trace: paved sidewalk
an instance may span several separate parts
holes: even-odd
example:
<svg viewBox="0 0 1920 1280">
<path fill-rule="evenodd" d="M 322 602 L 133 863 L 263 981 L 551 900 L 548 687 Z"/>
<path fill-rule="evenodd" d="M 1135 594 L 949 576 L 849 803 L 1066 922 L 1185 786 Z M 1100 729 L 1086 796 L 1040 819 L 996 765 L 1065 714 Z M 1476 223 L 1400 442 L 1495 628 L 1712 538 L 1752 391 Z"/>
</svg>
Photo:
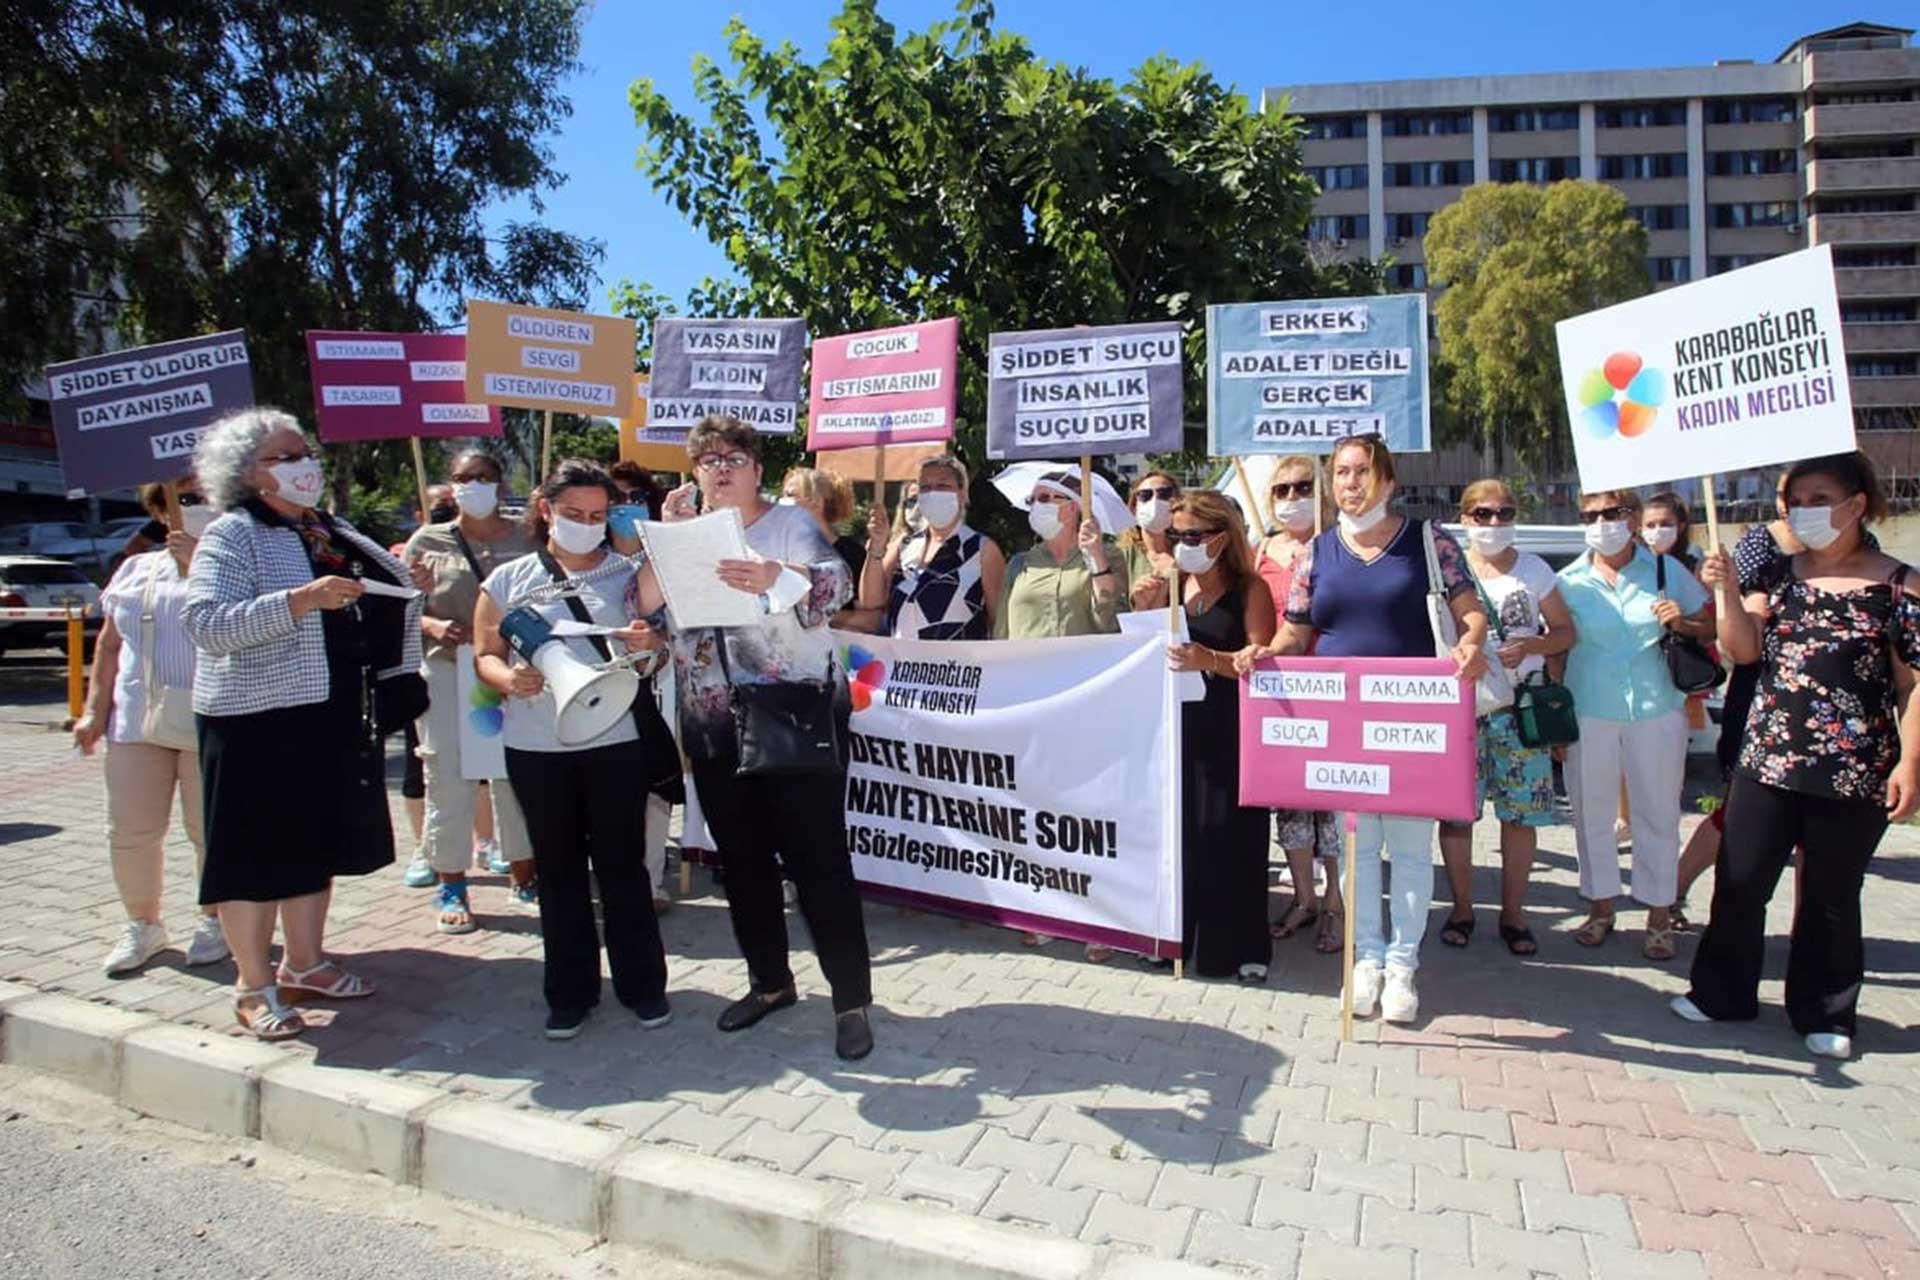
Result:
<svg viewBox="0 0 1920 1280">
<path fill-rule="evenodd" d="M 1670 966 L 1640 958 L 1638 911 L 1598 955 L 1578 947 L 1571 830 L 1546 830 L 1532 906 L 1542 954 L 1523 964 L 1506 955 L 1486 909 L 1469 950 L 1444 949 L 1431 928 L 1421 970 L 1422 1020 L 1410 1029 L 1362 1023 L 1357 1044 L 1338 1044 L 1337 963 L 1300 938 L 1279 945 L 1267 987 L 1176 980 L 1123 960 L 1091 966 L 1070 943 L 1030 952 L 1008 933 L 871 904 L 879 1049 L 863 1064 L 842 1064 L 831 1053 L 831 1013 L 810 951 L 795 954 L 802 1004 L 738 1036 L 722 1037 L 712 1020 L 745 983 L 721 902 L 699 870 L 694 895 L 664 919 L 676 1021 L 646 1033 L 609 998 L 582 1039 L 559 1045 L 543 1040 L 537 922 L 508 912 L 500 880 L 479 877 L 473 899 L 484 931 L 455 939 L 434 934 L 429 894 L 401 887 L 398 869 L 338 884 L 330 946 L 383 989 L 373 1001 L 316 1011 L 317 1028 L 285 1050 L 330 1065 L 380 1069 L 673 1146 L 1086 1240 L 1256 1275 L 1666 1277 L 1796 1273 L 1920 1276 L 1920 945 L 1920 830 L 1891 835 L 1865 891 L 1869 969 L 1858 1061 L 1815 1066 L 1785 1025 L 1775 981 L 1758 1025 L 1696 1028 L 1671 1018 L 1663 1000 L 1681 988 L 1692 940 Z M 121 921 L 104 849 L 100 765 L 71 759 L 42 708 L 0 709 L 0 977 L 209 1027 L 229 1029 L 231 966 L 186 971 L 177 947 L 130 979 L 104 979 L 97 967 Z M 169 853 L 168 924 L 180 944 L 191 927 L 191 855 L 178 841 Z M 1483 823 L 1477 895 L 1492 902 L 1496 874 Z M 287 789 L 287 822 L 318 801 Z"/>
</svg>

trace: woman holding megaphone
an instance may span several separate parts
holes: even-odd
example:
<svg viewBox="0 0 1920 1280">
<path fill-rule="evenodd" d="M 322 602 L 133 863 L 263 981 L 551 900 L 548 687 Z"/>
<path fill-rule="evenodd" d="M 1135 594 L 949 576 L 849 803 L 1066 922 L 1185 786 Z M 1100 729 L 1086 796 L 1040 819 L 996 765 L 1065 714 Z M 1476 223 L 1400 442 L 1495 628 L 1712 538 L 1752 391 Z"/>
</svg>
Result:
<svg viewBox="0 0 1920 1280">
<path fill-rule="evenodd" d="M 630 710 L 652 701 L 611 660 L 613 653 L 660 649 L 663 636 L 629 617 L 636 565 L 606 545 L 608 507 L 621 495 L 605 469 L 590 461 L 568 459 L 538 487 L 527 516 L 535 552 L 501 565 L 487 577 L 474 612 L 475 670 L 481 682 L 505 697 L 503 735 L 509 780 L 526 820 L 538 882 L 550 1040 L 577 1036 L 600 997 L 600 973 L 589 864 L 603 908 L 605 942 L 615 995 L 650 1029 L 670 1021 L 665 956 L 644 864 L 644 799 L 651 761 L 661 753 L 664 725 Z"/>
</svg>

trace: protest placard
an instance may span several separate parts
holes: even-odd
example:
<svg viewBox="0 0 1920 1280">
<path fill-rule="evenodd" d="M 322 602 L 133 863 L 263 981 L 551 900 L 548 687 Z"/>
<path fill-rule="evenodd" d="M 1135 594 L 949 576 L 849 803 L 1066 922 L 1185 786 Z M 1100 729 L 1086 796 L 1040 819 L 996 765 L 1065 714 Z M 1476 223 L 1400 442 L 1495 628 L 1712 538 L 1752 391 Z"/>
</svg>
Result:
<svg viewBox="0 0 1920 1280">
<path fill-rule="evenodd" d="M 175 479 L 189 471 L 200 432 L 216 418 L 255 403 L 244 331 L 229 331 L 128 349 L 51 365 L 46 371 L 53 428 L 69 496 L 77 497 L 149 482 Z"/>
<path fill-rule="evenodd" d="M 813 344 L 807 448 L 818 451 L 947 440 L 953 436 L 957 403 L 957 319 L 946 319 L 818 339 Z"/>
<path fill-rule="evenodd" d="M 1283 658 L 1263 660 L 1240 685 L 1240 804 L 1266 807 L 1390 814 L 1469 822 L 1475 818 L 1476 726 L 1472 682 L 1459 680 L 1449 658 Z"/>
<path fill-rule="evenodd" d="M 766 434 L 788 434 L 796 427 L 801 390 L 801 370 L 807 350 L 806 328 L 802 320 L 751 318 L 702 319 L 660 315 L 654 322 L 649 416 L 652 427 L 689 431 L 708 415 L 732 416 Z"/>
<path fill-rule="evenodd" d="M 884 480 L 894 482 L 917 481 L 921 464 L 928 459 L 949 452 L 945 442 L 916 445 L 894 446 L 890 448 L 859 448 L 824 450 L 815 454 L 814 465 L 819 469 L 831 472 L 851 482 L 871 483 L 878 468 L 884 470 Z"/>
<path fill-rule="evenodd" d="M 1379 433 L 1395 454 L 1431 449 L 1426 295 L 1410 295 L 1215 305 L 1207 312 L 1209 452 L 1217 456 L 1332 452 L 1340 440 L 1354 434 Z"/>
<path fill-rule="evenodd" d="M 1563 321 L 1556 326 L 1560 363 L 1581 485 L 1589 493 L 1777 464 L 1855 449 L 1854 425 L 1830 246 L 1825 244 Z"/>
<path fill-rule="evenodd" d="M 312 330 L 306 333 L 319 437 L 336 442 L 428 437 L 500 436 L 502 430 L 500 412 L 495 405 L 468 402 L 466 391 L 465 335 Z"/>
<path fill-rule="evenodd" d="M 1123 453 L 1175 451 L 1183 447 L 1183 334 L 1178 322 L 996 333 L 990 337 L 987 451 L 990 458 L 1024 460 Z"/>
<path fill-rule="evenodd" d="M 465 399 L 472 402 L 587 415 L 627 416 L 631 411 L 636 326 L 632 319 L 469 299 L 467 310 Z"/>
<path fill-rule="evenodd" d="M 634 389 L 633 412 L 618 422 L 619 460 L 632 462 L 650 470 L 684 473 L 691 471 L 691 464 L 684 445 L 689 432 L 683 429 L 661 429 L 650 424 L 650 377 L 644 374 L 636 374 L 633 381 Z"/>
<path fill-rule="evenodd" d="M 1164 636 L 1101 636 L 974 645 L 902 640 L 835 632 L 852 697 L 847 829 L 855 875 L 867 893 L 925 908 L 1154 955 L 1180 954 L 1180 783 L 1174 767 L 1177 738 Z M 1072 725 L 1080 747 L 1059 750 L 1061 726 Z"/>
</svg>

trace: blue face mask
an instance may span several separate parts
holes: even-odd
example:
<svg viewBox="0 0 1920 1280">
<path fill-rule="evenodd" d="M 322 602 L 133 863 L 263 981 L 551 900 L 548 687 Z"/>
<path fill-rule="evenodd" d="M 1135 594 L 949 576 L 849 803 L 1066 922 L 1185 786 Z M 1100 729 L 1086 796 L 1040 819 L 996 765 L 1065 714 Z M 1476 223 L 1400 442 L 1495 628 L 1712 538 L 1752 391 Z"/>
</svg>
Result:
<svg viewBox="0 0 1920 1280">
<path fill-rule="evenodd" d="M 648 510 L 645 506 L 634 504 L 621 504 L 610 507 L 607 519 L 607 527 L 612 536 L 621 539 L 632 539 L 638 537 L 638 523 L 648 518 Z"/>
</svg>

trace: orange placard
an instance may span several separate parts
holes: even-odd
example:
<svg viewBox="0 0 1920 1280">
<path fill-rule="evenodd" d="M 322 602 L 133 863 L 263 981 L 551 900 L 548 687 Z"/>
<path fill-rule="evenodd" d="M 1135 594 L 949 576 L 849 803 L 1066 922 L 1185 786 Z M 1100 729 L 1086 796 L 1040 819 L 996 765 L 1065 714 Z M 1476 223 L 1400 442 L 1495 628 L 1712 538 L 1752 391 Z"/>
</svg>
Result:
<svg viewBox="0 0 1920 1280">
<path fill-rule="evenodd" d="M 636 374 L 633 378 L 633 413 L 619 420 L 619 458 L 623 461 L 632 461 L 649 470 L 685 473 L 692 469 L 684 444 L 688 432 L 648 427 L 648 375 Z"/>
<path fill-rule="evenodd" d="M 872 484 L 875 472 L 875 449 L 871 447 L 856 447 L 847 449 L 819 451 L 814 455 L 816 468 L 838 474 L 850 482 Z M 926 460 L 951 451 L 945 442 L 922 444 L 892 445 L 885 449 L 885 479 L 891 482 L 917 480 L 921 464 Z"/>
<path fill-rule="evenodd" d="M 466 394 L 468 401 L 587 415 L 624 417 L 632 413 L 632 385 L 636 328 L 633 319 L 474 300 L 467 303 Z"/>
</svg>

